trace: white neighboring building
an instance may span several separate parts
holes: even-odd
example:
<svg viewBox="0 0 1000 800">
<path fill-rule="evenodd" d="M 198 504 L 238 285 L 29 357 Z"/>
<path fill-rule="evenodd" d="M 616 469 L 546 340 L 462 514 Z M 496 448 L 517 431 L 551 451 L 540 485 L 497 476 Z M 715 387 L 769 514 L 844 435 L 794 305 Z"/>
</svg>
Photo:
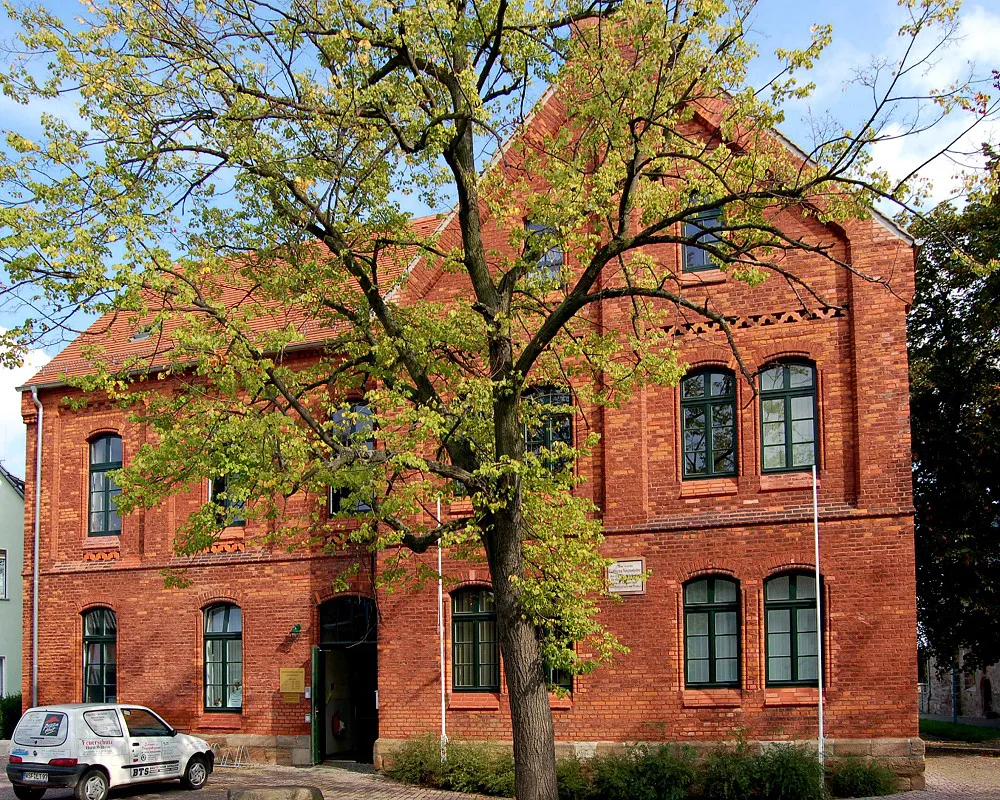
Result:
<svg viewBox="0 0 1000 800">
<path fill-rule="evenodd" d="M 21 689 L 22 671 L 22 635 L 23 619 L 22 596 L 22 580 L 24 537 L 24 481 L 11 473 L 0 463 L 0 696 L 19 693 Z"/>
</svg>

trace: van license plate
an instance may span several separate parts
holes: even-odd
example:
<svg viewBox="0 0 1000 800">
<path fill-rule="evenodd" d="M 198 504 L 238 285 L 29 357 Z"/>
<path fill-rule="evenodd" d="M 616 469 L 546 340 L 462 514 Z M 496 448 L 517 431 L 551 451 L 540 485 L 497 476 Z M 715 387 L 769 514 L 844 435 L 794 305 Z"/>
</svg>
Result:
<svg viewBox="0 0 1000 800">
<path fill-rule="evenodd" d="M 47 773 L 29 772 L 24 772 L 22 778 L 25 782 L 47 783 L 49 777 Z"/>
</svg>

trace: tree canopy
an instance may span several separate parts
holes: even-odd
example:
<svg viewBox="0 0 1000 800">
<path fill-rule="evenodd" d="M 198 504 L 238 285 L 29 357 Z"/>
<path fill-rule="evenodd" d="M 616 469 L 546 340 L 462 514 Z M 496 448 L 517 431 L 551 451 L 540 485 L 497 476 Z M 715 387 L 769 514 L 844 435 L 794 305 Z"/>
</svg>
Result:
<svg viewBox="0 0 1000 800">
<path fill-rule="evenodd" d="M 1000 361 L 1000 241 L 1000 203 L 987 197 L 960 210 L 947 203 L 936 208 L 928 219 L 911 227 L 922 240 L 916 275 L 916 295 L 908 323 L 911 366 L 911 405 L 914 457 L 914 489 L 919 618 L 924 639 L 942 667 L 953 664 L 959 651 L 967 651 L 962 666 L 970 669 L 1000 662 L 1000 643 L 994 633 L 1000 623 Z"/>
<path fill-rule="evenodd" d="M 641 383 L 672 384 L 683 369 L 662 321 L 676 310 L 715 322 L 740 356 L 725 316 L 680 291 L 680 277 L 654 250 L 665 246 L 701 249 L 734 279 L 754 286 L 769 278 L 789 286 L 805 309 L 830 303 L 795 267 L 803 253 L 857 274 L 857 268 L 813 236 L 778 224 L 782 215 L 845 225 L 871 217 L 876 200 L 907 204 L 915 191 L 912 176 L 894 180 L 871 164 L 871 146 L 924 130 L 951 112 L 990 115 L 993 102 L 968 82 L 915 93 L 908 81 L 955 31 L 958 5 L 934 0 L 903 0 L 902 53 L 895 65 L 880 60 L 857 76 L 872 103 L 849 128 L 822 120 L 805 152 L 774 134 L 789 101 L 809 96 L 808 71 L 831 38 L 829 26 L 815 26 L 803 48 L 778 50 L 781 69 L 760 87 L 746 83 L 754 48 L 746 33 L 755 2 L 715 0 L 473 0 L 113 0 L 90 3 L 79 20 L 64 22 L 41 7 L 11 8 L 22 51 L 0 78 L 4 94 L 24 103 L 71 97 L 78 102 L 75 119 L 44 115 L 38 136 L 11 130 L 0 163 L 0 250 L 9 279 L 3 293 L 40 311 L 4 336 L 9 359 L 81 306 L 118 315 L 153 333 L 157 353 L 116 362 L 95 343 L 92 374 L 78 384 L 108 393 L 149 426 L 151 439 L 121 473 L 123 513 L 201 480 L 226 474 L 226 500 L 247 505 L 240 513 L 273 521 L 283 542 L 300 541 L 315 520 L 287 519 L 285 498 L 340 487 L 372 507 L 354 541 L 417 553 L 441 539 L 451 547 L 482 548 L 491 573 L 508 682 L 520 800 L 555 797 L 552 727 L 542 661 L 584 669 L 618 649 L 594 617 L 603 583 L 599 514 L 574 487 L 574 461 L 594 440 L 541 453 L 525 449 L 524 431 L 571 407 L 541 403 L 528 387 L 556 385 L 589 402 L 616 403 Z M 181 547 L 196 551 L 219 530 L 219 504 L 210 503 L 181 530 Z M 453 202 L 455 214 L 434 229 L 415 225 L 401 204 L 408 194 L 434 208 Z M 470 499 L 469 516 L 440 527 L 426 509 L 459 491 Z M 416 285 L 428 269 L 461 279 L 448 301 L 423 298 Z M 623 310 L 621 326 L 596 324 L 596 308 L 615 303 Z M 361 394 L 370 402 L 374 426 L 368 428 L 345 403 Z M 567 256 L 557 270 L 537 269 L 555 247 Z M 556 110 L 557 125 L 543 125 L 531 108 Z M 179 390 L 159 390 L 167 376 Z"/>
</svg>

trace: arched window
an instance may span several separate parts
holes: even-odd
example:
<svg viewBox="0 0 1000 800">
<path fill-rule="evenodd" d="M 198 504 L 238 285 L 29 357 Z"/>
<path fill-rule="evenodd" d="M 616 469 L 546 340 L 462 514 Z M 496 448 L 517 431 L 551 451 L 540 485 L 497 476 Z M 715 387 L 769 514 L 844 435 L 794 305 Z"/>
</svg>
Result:
<svg viewBox="0 0 1000 800">
<path fill-rule="evenodd" d="M 739 686 L 739 584 L 734 580 L 718 576 L 709 576 L 692 581 L 684 586 L 685 642 L 685 686 L 692 687 Z"/>
<path fill-rule="evenodd" d="M 735 379 L 732 372 L 719 369 L 694 372 L 681 381 L 683 473 L 683 478 L 695 478 L 737 475 L 736 447 L 736 410 Z"/>
<path fill-rule="evenodd" d="M 116 655 L 117 631 L 116 615 L 114 611 L 106 608 L 97 608 L 83 613 L 83 641 L 84 673 L 83 702 L 115 703 L 117 698 L 117 659 Z"/>
<path fill-rule="evenodd" d="M 765 595 L 767 685 L 818 685 L 819 628 L 817 617 L 817 591 L 815 573 L 787 573 L 771 578 L 764 583 Z"/>
<path fill-rule="evenodd" d="M 572 415 L 565 411 L 545 411 L 544 406 L 561 406 L 568 407 L 572 405 L 572 397 L 568 391 L 552 387 L 537 387 L 524 391 L 523 398 L 527 403 L 532 403 L 543 408 L 535 425 L 530 427 L 525 424 L 525 446 L 527 451 L 545 459 L 546 451 L 552 451 L 560 443 L 572 448 Z M 558 470 L 565 464 L 563 459 L 549 456 L 551 469 Z"/>
<path fill-rule="evenodd" d="M 460 591 L 453 595 L 452 620 L 453 655 L 453 686 L 456 691 L 498 691 L 500 684 L 499 673 L 499 644 L 497 634 L 496 613 L 493 594 L 491 590 L 478 588 Z"/>
<path fill-rule="evenodd" d="M 232 604 L 223 604 L 208 608 L 204 612 L 205 709 L 209 711 L 239 711 L 242 707 L 243 684 L 242 663 L 242 616 L 240 607 Z"/>
<path fill-rule="evenodd" d="M 336 410 L 330 417 L 331 423 L 339 433 L 341 441 L 346 445 L 360 445 L 371 451 L 375 451 L 374 424 L 369 404 L 365 402 L 355 402 L 350 405 L 349 410 Z M 345 486 L 330 487 L 328 498 L 328 516 L 332 517 L 340 513 L 364 513 L 371 510 L 371 504 L 360 498 L 348 503 L 351 494 L 357 487 L 358 480 L 364 473 L 363 469 L 356 470 L 344 469 Z"/>
<path fill-rule="evenodd" d="M 88 535 L 93 536 L 118 535 L 121 533 L 121 518 L 117 509 L 117 499 L 122 491 L 110 475 L 110 471 L 122 469 L 122 437 L 112 434 L 106 434 L 93 439 L 89 446 L 89 512 Z"/>
<path fill-rule="evenodd" d="M 807 470 L 817 461 L 816 398 L 815 368 L 807 363 L 784 363 L 767 366 L 760 373 L 762 468 L 764 472 L 773 472 Z"/>
</svg>

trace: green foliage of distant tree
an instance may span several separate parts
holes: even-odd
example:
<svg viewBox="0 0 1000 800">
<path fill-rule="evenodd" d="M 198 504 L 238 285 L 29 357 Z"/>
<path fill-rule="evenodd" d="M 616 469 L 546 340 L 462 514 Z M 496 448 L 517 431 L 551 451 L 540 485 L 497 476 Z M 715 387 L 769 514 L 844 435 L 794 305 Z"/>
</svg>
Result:
<svg viewBox="0 0 1000 800">
<path fill-rule="evenodd" d="M 1000 661 L 1000 639 L 994 634 L 1000 627 L 1000 272 L 995 268 L 1000 255 L 1000 199 L 985 197 L 959 210 L 945 203 L 910 228 L 922 241 L 916 276 L 916 295 L 907 325 L 910 345 L 918 604 L 922 635 L 941 666 L 951 665 L 960 649 L 969 649 L 965 667 L 983 666 Z"/>
</svg>

